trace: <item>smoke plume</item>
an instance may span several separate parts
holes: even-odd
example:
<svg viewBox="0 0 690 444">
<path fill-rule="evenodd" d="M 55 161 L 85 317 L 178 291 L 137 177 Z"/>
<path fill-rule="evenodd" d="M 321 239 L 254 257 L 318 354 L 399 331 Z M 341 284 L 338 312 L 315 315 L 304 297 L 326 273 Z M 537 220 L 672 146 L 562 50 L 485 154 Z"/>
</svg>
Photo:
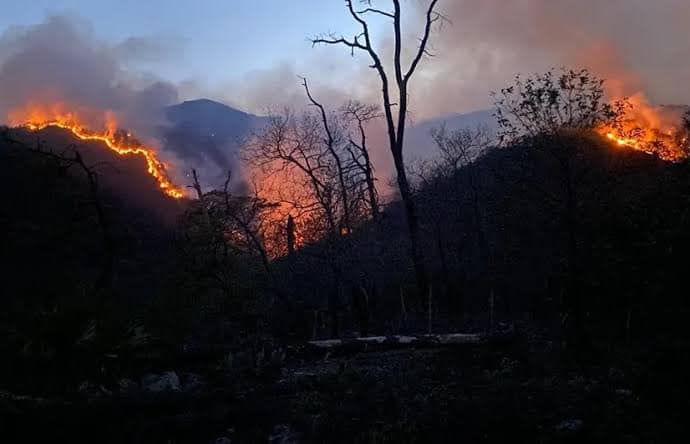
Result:
<svg viewBox="0 0 690 444">
<path fill-rule="evenodd" d="M 589 68 L 595 75 L 607 79 L 608 92 L 613 95 L 633 95 L 644 92 L 653 104 L 690 103 L 690 88 L 680 88 L 690 76 L 690 41 L 687 37 L 687 25 L 690 21 L 690 4 L 685 0 L 447 0 L 440 2 L 440 9 L 451 22 L 437 34 L 433 50 L 437 56 L 427 61 L 423 68 L 424 82 L 418 81 L 414 84 L 415 107 L 421 114 L 428 116 L 486 108 L 491 104 L 487 92 L 506 86 L 517 73 L 530 74 L 560 67 Z"/>
<path fill-rule="evenodd" d="M 10 29 L 0 38 L 0 115 L 10 120 L 13 111 L 31 104 L 42 105 L 66 104 L 86 112 L 83 118 L 102 119 L 104 110 L 114 113 L 120 125 L 138 132 L 151 133 L 152 127 L 158 123 L 164 107 L 177 101 L 177 89 L 171 84 L 160 80 L 150 75 L 134 75 L 127 68 L 127 62 L 136 60 L 135 54 L 139 54 L 148 59 L 164 55 L 160 47 L 144 38 L 129 39 L 118 45 L 110 46 L 98 41 L 89 25 L 74 18 L 63 16 L 51 16 L 43 23 L 33 26 Z M 102 122 L 87 122 L 96 125 Z"/>
<path fill-rule="evenodd" d="M 104 129 L 115 121 L 117 127 L 131 131 L 138 139 L 157 148 L 159 156 L 166 161 L 172 169 L 169 173 L 181 183 L 184 172 L 192 167 L 205 171 L 227 170 L 231 165 L 230 148 L 213 143 L 199 143 L 196 139 L 187 144 L 177 140 L 167 140 L 168 135 L 183 132 L 176 126 L 182 123 L 169 121 L 169 106 L 179 102 L 177 86 L 161 79 L 154 74 L 142 71 L 141 67 L 163 61 L 173 55 L 179 56 L 179 48 L 175 48 L 174 39 L 165 40 L 147 37 L 130 37 L 119 43 L 109 44 L 100 40 L 89 23 L 71 16 L 55 15 L 36 25 L 10 28 L 0 38 L 0 123 L 23 124 L 32 109 L 51 110 L 45 114 L 75 115 L 81 123 L 96 131 Z"/>
</svg>

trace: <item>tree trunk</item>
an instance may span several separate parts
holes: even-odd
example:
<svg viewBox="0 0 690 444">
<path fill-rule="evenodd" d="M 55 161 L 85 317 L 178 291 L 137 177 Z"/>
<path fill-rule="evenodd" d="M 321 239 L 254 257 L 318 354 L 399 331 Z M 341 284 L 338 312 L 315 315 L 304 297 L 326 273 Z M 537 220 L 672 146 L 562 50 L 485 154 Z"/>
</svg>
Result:
<svg viewBox="0 0 690 444">
<path fill-rule="evenodd" d="M 401 197 L 405 210 L 410 243 L 411 255 L 417 283 L 419 298 L 418 302 L 422 311 L 426 311 L 428 291 L 429 284 L 426 266 L 420 243 L 420 228 L 415 201 L 409 185 L 402 157 L 402 153 L 395 156 L 395 164 L 397 172 L 397 180 Z"/>
<path fill-rule="evenodd" d="M 295 243 L 296 239 L 295 232 L 296 228 L 295 227 L 295 223 L 293 218 L 290 214 L 288 217 L 286 231 L 287 229 L 287 245 L 288 253 L 291 257 L 295 251 Z"/>
</svg>

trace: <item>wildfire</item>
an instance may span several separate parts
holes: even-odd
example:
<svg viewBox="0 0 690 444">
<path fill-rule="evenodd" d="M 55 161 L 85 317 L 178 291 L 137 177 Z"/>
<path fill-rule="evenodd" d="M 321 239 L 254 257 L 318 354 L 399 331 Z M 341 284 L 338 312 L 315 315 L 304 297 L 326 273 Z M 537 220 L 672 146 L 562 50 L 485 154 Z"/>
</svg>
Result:
<svg viewBox="0 0 690 444">
<path fill-rule="evenodd" d="M 266 201 L 275 204 L 272 208 L 268 209 L 264 216 L 266 220 L 264 236 L 267 249 L 270 255 L 274 257 L 287 256 L 287 240 L 289 228 L 288 218 L 292 217 L 292 234 L 294 238 L 294 247 L 298 250 L 316 239 L 308 235 L 313 233 L 309 226 L 310 219 L 308 211 L 302 212 L 288 202 L 302 202 L 305 191 L 287 177 L 285 172 L 272 175 L 256 167 L 250 172 L 251 180 L 256 186 L 257 196 Z"/>
<path fill-rule="evenodd" d="M 687 152 L 683 149 L 683 145 L 687 142 L 686 138 L 679 139 L 679 137 L 674 131 L 663 134 L 653 130 L 646 130 L 635 126 L 628 130 L 620 131 L 604 129 L 600 133 L 605 134 L 606 138 L 614 142 L 619 146 L 630 148 L 650 154 L 655 155 L 664 160 L 675 162 L 680 161 L 688 157 Z M 626 131 L 640 135 L 631 137 L 625 135 Z"/>
<path fill-rule="evenodd" d="M 615 127 L 603 127 L 599 129 L 599 133 L 619 146 L 633 149 L 657 156 L 665 161 L 678 162 L 688 157 L 688 138 L 680 128 L 681 112 L 673 107 L 665 108 L 652 106 L 642 96 L 636 96 L 631 99 L 632 108 L 621 123 Z"/>
<path fill-rule="evenodd" d="M 184 197 L 184 190 L 174 184 L 168 176 L 166 165 L 157 156 L 155 151 L 151 148 L 144 146 L 127 132 L 116 129 L 116 122 L 111 114 L 107 114 L 107 129 L 101 132 L 89 130 L 81 123 L 74 113 L 67 113 L 56 111 L 57 107 L 52 109 L 34 108 L 28 111 L 19 111 L 10 115 L 10 121 L 13 125 L 22 126 L 34 131 L 38 131 L 50 127 L 55 127 L 68 130 L 75 136 L 81 140 L 88 141 L 99 141 L 103 143 L 111 150 L 119 155 L 136 155 L 143 156 L 146 161 L 149 173 L 158 183 L 161 190 L 170 197 L 177 199 Z"/>
</svg>

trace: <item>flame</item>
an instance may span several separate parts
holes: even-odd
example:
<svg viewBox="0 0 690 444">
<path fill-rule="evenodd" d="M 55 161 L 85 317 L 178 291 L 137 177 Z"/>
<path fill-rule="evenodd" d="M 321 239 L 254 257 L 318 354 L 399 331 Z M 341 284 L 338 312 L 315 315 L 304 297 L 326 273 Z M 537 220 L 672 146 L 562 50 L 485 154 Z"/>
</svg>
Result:
<svg viewBox="0 0 690 444">
<path fill-rule="evenodd" d="M 42 107 L 30 106 L 25 109 L 15 111 L 9 114 L 10 125 L 24 127 L 34 131 L 38 131 L 51 127 L 61 128 L 69 131 L 80 140 L 89 141 L 98 141 L 103 143 L 111 150 L 119 155 L 138 155 L 144 157 L 147 164 L 149 174 L 157 181 L 160 188 L 166 195 L 176 199 L 184 197 L 184 190 L 174 184 L 168 176 L 166 165 L 157 156 L 155 151 L 151 148 L 144 146 L 133 137 L 131 133 L 117 129 L 117 121 L 113 113 L 105 112 L 105 130 L 101 132 L 92 131 L 82 123 L 75 112 L 65 112 L 63 105 L 59 104 L 51 107 Z"/>
<path fill-rule="evenodd" d="M 650 105 L 643 95 L 638 94 L 630 98 L 631 109 L 620 123 L 614 127 L 606 126 L 599 128 L 598 132 L 620 147 L 625 147 L 644 152 L 670 162 L 678 162 L 688 157 L 687 138 L 681 131 L 681 112 L 672 108 L 663 108 Z"/>
<path fill-rule="evenodd" d="M 268 253 L 273 257 L 282 257 L 288 254 L 287 246 L 288 222 L 289 217 L 293 217 L 294 229 L 294 246 L 297 251 L 316 239 L 313 235 L 313 231 L 309 225 L 310 219 L 308 213 L 302 213 L 290 203 L 304 203 L 307 192 L 306 185 L 301 186 L 290 176 L 290 172 L 286 170 L 280 173 L 270 174 L 260 168 L 247 167 L 251 169 L 248 174 L 250 182 L 255 183 L 255 190 L 258 197 L 274 205 L 264 215 L 266 222 L 264 228 L 264 237 Z"/>
</svg>

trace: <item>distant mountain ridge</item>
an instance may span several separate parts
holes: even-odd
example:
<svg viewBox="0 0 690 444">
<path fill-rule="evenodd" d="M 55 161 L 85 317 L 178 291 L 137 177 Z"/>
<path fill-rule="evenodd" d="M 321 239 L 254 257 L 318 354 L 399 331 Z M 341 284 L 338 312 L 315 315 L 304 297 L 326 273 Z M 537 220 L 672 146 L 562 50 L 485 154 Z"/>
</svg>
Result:
<svg viewBox="0 0 690 444">
<path fill-rule="evenodd" d="M 219 168 L 226 169 L 232 166 L 236 159 L 240 146 L 252 132 L 267 124 L 269 117 L 259 116 L 239 110 L 210 99 L 198 99 L 183 102 L 165 109 L 165 115 L 169 124 L 161 129 L 165 148 L 175 153 L 182 159 L 200 165 L 209 161 Z M 483 110 L 467 113 L 454 113 L 413 124 L 407 132 L 406 148 L 412 157 L 427 159 L 432 157 L 438 152 L 431 136 L 431 130 L 445 125 L 448 130 L 456 130 L 466 128 L 486 127 L 490 131 L 495 131 L 495 121 L 491 110 Z"/>
<path fill-rule="evenodd" d="M 164 110 L 168 125 L 161 126 L 160 131 L 165 149 L 173 152 L 182 159 L 199 167 L 210 162 L 215 166 L 224 170 L 231 167 L 236 160 L 239 149 L 248 136 L 267 122 L 268 118 L 246 113 L 221 103 L 208 99 L 200 99 L 186 101 L 176 105 L 169 106 Z"/>
<path fill-rule="evenodd" d="M 496 123 L 492 110 L 481 110 L 467 113 L 454 113 L 431 119 L 419 122 L 410 127 L 406 135 L 406 150 L 411 156 L 427 160 L 436 155 L 438 150 L 432 138 L 431 134 L 432 130 L 445 126 L 447 130 L 452 131 L 464 129 L 473 129 L 481 127 L 485 128 L 491 133 L 496 132 Z"/>
</svg>

